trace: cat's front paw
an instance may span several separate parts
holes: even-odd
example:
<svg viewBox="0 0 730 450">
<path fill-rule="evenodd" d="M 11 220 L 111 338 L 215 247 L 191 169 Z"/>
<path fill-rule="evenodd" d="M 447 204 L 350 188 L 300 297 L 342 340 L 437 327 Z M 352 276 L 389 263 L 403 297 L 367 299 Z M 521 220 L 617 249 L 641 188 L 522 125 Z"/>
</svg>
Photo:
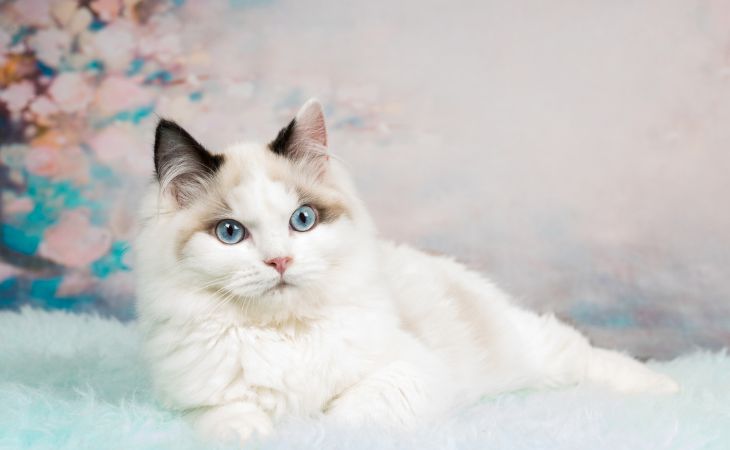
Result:
<svg viewBox="0 0 730 450">
<path fill-rule="evenodd" d="M 221 442 L 232 442 L 243 443 L 248 440 L 255 434 L 262 436 L 268 435 L 272 431 L 273 425 L 270 416 L 251 403 L 232 403 L 228 404 L 212 407 L 196 415 L 194 419 L 195 427 L 205 438 Z"/>
<path fill-rule="evenodd" d="M 331 401 L 325 409 L 325 413 L 335 421 L 348 426 L 360 426 L 364 424 L 374 424 L 381 426 L 400 428 L 412 428 L 416 424 L 419 413 L 423 415 L 428 408 L 428 402 L 423 393 L 423 389 L 412 379 L 399 384 L 382 380 L 371 380 L 352 387 Z"/>
</svg>

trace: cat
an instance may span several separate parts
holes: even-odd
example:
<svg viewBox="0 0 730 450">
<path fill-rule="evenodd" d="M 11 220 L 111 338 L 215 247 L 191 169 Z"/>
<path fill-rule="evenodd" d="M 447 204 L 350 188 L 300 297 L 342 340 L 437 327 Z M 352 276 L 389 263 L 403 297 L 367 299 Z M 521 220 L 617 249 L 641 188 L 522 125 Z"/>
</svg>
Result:
<svg viewBox="0 0 730 450">
<path fill-rule="evenodd" d="M 156 177 L 144 199 L 136 248 L 137 308 L 144 349 L 156 393 L 167 407 L 184 412 L 204 435 L 216 439 L 246 441 L 254 434 L 267 435 L 283 415 L 314 417 L 323 414 L 345 425 L 374 424 L 404 430 L 436 418 L 487 395 L 527 388 L 549 388 L 591 382 L 625 392 L 672 393 L 679 389 L 673 380 L 620 353 L 593 347 L 579 332 L 550 315 L 539 316 L 516 305 L 490 281 L 446 257 L 432 255 L 381 239 L 344 166 L 330 156 L 323 110 L 319 102 L 310 99 L 270 144 L 245 143 L 211 153 L 176 123 L 161 118 L 155 133 L 154 162 Z"/>
</svg>

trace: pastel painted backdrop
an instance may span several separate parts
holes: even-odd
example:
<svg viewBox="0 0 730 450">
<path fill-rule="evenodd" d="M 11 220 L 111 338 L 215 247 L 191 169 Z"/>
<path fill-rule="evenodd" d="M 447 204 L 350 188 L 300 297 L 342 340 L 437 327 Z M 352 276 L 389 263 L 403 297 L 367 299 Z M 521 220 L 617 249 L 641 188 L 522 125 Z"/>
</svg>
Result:
<svg viewBox="0 0 730 450">
<path fill-rule="evenodd" d="M 195 0 L 19 0 L 0 2 L 0 216 L 0 308 L 15 308 L 25 304 L 133 318 L 133 269 L 129 254 L 139 193 L 150 182 L 152 131 L 159 115 L 176 119 L 211 148 L 242 139 L 269 140 L 309 96 L 318 96 L 327 107 L 333 152 L 349 165 L 385 236 L 454 256 L 491 276 L 531 308 L 555 312 L 588 332 L 595 341 L 645 355 L 668 357 L 697 346 L 717 348 L 730 344 L 730 6 L 726 0 L 644 0 L 617 3 L 598 0 L 441 2 L 415 0 L 351 2 L 251 0 L 209 1 Z"/>
</svg>

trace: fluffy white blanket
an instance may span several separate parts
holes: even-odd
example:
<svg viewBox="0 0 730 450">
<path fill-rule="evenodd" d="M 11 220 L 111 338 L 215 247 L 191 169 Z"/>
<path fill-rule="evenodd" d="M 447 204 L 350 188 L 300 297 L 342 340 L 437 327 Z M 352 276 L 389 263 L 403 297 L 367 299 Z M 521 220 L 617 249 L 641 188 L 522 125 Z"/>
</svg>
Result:
<svg viewBox="0 0 730 450">
<path fill-rule="evenodd" d="M 483 399 L 480 403 L 437 425 L 406 434 L 394 434 L 375 429 L 340 430 L 324 420 L 290 421 L 283 424 L 275 436 L 250 444 L 249 448 L 270 449 L 308 448 L 318 449 L 551 449 L 730 449 L 730 357 L 725 353 L 698 352 L 666 363 L 651 363 L 654 367 L 675 377 L 682 384 L 682 393 L 673 396 L 623 395 L 588 386 L 548 392 L 523 392 Z M 185 449 L 216 448 L 199 441 L 181 417 L 164 410 L 152 399 L 144 370 L 138 358 L 138 340 L 134 325 L 96 317 L 25 309 L 18 313 L 0 312 L 0 449 Z"/>
</svg>

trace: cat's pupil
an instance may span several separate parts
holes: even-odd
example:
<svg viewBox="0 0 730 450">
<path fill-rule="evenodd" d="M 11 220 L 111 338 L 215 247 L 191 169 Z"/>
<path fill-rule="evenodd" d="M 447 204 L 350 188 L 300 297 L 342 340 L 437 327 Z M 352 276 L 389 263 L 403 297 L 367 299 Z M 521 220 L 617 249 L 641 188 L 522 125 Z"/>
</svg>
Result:
<svg viewBox="0 0 730 450">
<path fill-rule="evenodd" d="M 307 216 L 304 212 L 300 212 L 299 216 L 299 220 L 302 222 L 306 222 Z"/>
<path fill-rule="evenodd" d="M 226 231 L 229 236 L 232 236 L 234 232 L 233 226 L 231 224 L 227 224 L 226 227 Z"/>
</svg>

